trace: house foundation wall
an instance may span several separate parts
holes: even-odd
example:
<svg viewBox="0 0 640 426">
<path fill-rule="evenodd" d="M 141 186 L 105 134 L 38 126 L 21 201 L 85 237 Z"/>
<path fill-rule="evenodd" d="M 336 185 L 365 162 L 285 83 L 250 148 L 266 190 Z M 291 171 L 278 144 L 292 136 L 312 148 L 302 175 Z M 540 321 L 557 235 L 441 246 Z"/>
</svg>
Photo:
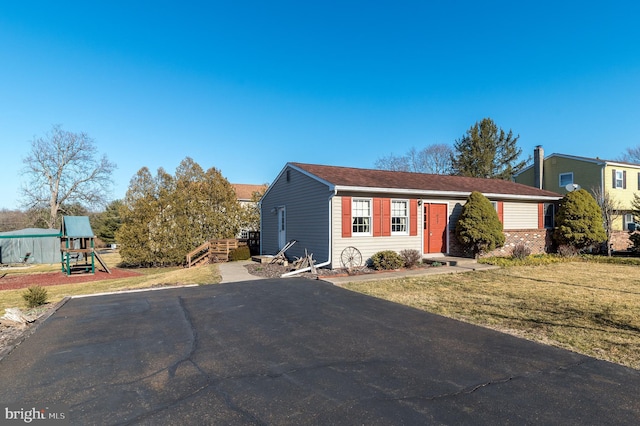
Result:
<svg viewBox="0 0 640 426">
<path fill-rule="evenodd" d="M 553 244 L 551 230 L 541 229 L 524 229 L 522 230 L 512 230 L 504 231 L 505 238 L 505 242 L 504 246 L 484 254 L 483 257 L 496 256 L 510 256 L 515 246 L 522 243 L 531 250 L 531 254 L 538 254 L 547 253 Z M 458 241 L 454 233 L 450 231 L 449 240 L 449 251 L 451 255 L 460 256 L 468 255 Z"/>
<path fill-rule="evenodd" d="M 504 231 L 505 238 L 505 242 L 504 246 L 487 253 L 483 254 L 483 257 L 496 256 L 511 256 L 515 245 L 522 243 L 530 249 L 532 254 L 550 253 L 554 244 L 552 238 L 552 230 L 537 230 L 512 230 Z M 617 231 L 612 234 L 611 241 L 613 251 L 622 251 L 626 250 L 632 245 L 629 239 L 629 232 L 621 231 Z M 450 232 L 449 236 L 450 240 L 449 249 L 450 254 L 456 256 L 468 256 L 458 241 L 454 233 Z"/>
</svg>

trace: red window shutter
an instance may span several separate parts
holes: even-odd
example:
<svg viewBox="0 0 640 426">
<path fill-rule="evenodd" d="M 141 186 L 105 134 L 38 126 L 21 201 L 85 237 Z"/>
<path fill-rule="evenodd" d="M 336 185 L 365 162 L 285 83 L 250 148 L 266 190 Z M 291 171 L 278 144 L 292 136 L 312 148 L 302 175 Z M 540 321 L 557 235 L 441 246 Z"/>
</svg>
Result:
<svg viewBox="0 0 640 426">
<path fill-rule="evenodd" d="M 504 224 L 504 218 L 503 203 L 502 201 L 498 201 L 497 204 L 497 211 L 500 222 Z"/>
<path fill-rule="evenodd" d="M 385 197 L 382 201 L 382 236 L 391 236 L 391 200 Z"/>
<path fill-rule="evenodd" d="M 411 198 L 409 205 L 409 228 L 411 236 L 418 236 L 417 226 L 417 222 L 418 206 L 417 200 Z"/>
<path fill-rule="evenodd" d="M 373 207 L 372 211 L 373 219 L 373 236 L 382 236 L 382 199 L 378 198 L 373 198 Z"/>
<path fill-rule="evenodd" d="M 544 216 L 545 214 L 544 209 L 544 205 L 543 203 L 539 203 L 538 206 L 538 229 L 543 229 L 544 227 Z"/>
<path fill-rule="evenodd" d="M 351 197 L 342 197 L 342 237 L 352 237 L 352 219 L 351 215 L 352 211 L 352 201 Z"/>
</svg>

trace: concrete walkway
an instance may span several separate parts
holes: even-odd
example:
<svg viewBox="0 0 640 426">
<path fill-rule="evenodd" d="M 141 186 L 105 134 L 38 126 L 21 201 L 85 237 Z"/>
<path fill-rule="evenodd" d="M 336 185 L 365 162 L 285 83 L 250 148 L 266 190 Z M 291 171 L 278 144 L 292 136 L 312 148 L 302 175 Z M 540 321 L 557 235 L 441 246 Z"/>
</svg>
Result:
<svg viewBox="0 0 640 426">
<path fill-rule="evenodd" d="M 245 267 L 245 265 L 253 263 L 253 260 L 247 260 L 243 261 L 239 261 L 220 263 L 218 265 L 220 274 L 222 278 L 221 283 L 227 283 L 245 281 L 258 280 L 264 278 L 254 275 L 250 274 Z"/>
<path fill-rule="evenodd" d="M 323 280 L 331 283 L 335 285 L 339 285 L 351 282 L 358 282 L 382 280 L 432 275 L 470 272 L 477 271 L 494 269 L 499 268 L 496 266 L 484 264 L 470 264 L 452 265 L 407 270 L 384 272 L 379 272 L 368 274 L 333 277 L 329 276 L 320 278 Z"/>
<path fill-rule="evenodd" d="M 329 282 L 335 285 L 339 285 L 350 282 L 357 282 L 381 280 L 430 275 L 458 273 L 486 270 L 499 268 L 496 266 L 471 262 L 453 262 L 444 266 L 399 271 L 381 272 L 360 275 L 340 276 L 324 276 L 320 277 L 321 280 Z M 222 277 L 222 283 L 226 283 L 257 280 L 265 278 L 250 274 L 244 266 L 253 263 L 252 260 L 218 263 L 220 273 Z"/>
</svg>

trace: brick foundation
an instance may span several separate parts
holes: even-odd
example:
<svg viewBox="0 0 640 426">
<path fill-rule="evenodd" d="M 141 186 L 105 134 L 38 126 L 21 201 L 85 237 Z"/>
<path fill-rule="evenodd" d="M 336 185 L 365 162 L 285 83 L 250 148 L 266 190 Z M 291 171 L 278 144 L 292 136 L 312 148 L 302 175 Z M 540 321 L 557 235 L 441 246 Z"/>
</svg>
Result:
<svg viewBox="0 0 640 426">
<path fill-rule="evenodd" d="M 511 256 L 514 247 L 518 244 L 523 243 L 531 250 L 531 254 L 536 254 L 547 253 L 553 244 L 551 236 L 552 231 L 544 229 L 528 229 L 526 230 L 512 230 L 504 231 L 505 238 L 505 242 L 504 246 L 483 255 L 483 257 L 488 256 Z M 449 236 L 449 250 L 451 255 L 461 256 L 465 255 L 464 250 L 457 240 L 455 234 L 451 232 Z"/>
<path fill-rule="evenodd" d="M 527 230 L 512 230 L 504 231 L 505 238 L 505 242 L 504 246 L 483 255 L 483 257 L 492 256 L 510 256 L 515 246 L 520 243 L 524 243 L 531 250 L 531 254 L 537 254 L 548 253 L 553 246 L 552 234 L 552 230 L 531 229 Z M 629 232 L 618 231 L 613 233 L 611 240 L 613 250 L 618 251 L 626 250 L 632 245 L 629 239 Z M 449 254 L 456 256 L 468 256 L 458 241 L 454 233 L 450 231 L 449 240 Z"/>
</svg>

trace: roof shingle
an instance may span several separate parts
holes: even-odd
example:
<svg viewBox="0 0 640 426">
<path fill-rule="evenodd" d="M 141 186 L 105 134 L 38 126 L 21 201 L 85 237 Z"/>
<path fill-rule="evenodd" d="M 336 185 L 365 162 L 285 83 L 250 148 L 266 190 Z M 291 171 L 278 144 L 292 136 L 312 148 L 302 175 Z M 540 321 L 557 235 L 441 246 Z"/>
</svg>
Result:
<svg viewBox="0 0 640 426">
<path fill-rule="evenodd" d="M 505 180 L 443 175 L 355 168 L 298 163 L 288 163 L 336 186 L 345 186 L 369 188 L 385 188 L 423 191 L 466 192 L 478 191 L 485 194 L 521 195 L 525 196 L 556 197 L 561 198 L 560 194 Z"/>
</svg>

